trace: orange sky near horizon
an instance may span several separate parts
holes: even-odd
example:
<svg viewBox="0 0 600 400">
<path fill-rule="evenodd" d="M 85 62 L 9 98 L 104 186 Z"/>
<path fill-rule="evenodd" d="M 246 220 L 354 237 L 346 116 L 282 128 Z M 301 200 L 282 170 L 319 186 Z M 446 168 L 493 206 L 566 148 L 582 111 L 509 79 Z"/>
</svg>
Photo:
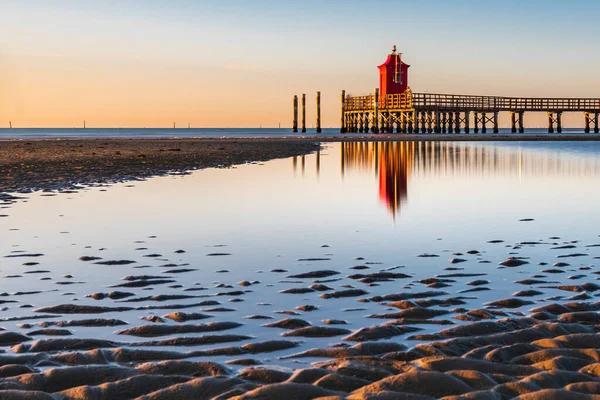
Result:
<svg viewBox="0 0 600 400">
<path fill-rule="evenodd" d="M 259 2 L 253 11 L 244 9 L 244 3 L 232 0 L 224 3 L 180 1 L 177 9 L 162 1 L 122 3 L 107 1 L 105 10 L 93 3 L 57 0 L 58 8 L 36 0 L 19 2 L 7 0 L 0 7 L 0 12 L 9 22 L 0 26 L 0 127 L 8 127 L 8 120 L 16 127 L 81 127 L 85 119 L 88 127 L 172 127 L 174 122 L 183 127 L 259 127 L 291 127 L 292 95 L 306 93 L 308 128 L 315 122 L 315 91 L 322 91 L 322 127 L 339 127 L 340 89 L 356 94 L 368 94 L 378 83 L 377 66 L 384 61 L 393 44 L 398 44 L 406 62 L 411 64 L 409 84 L 415 92 L 544 97 L 600 97 L 600 80 L 593 63 L 599 56 L 580 44 L 567 47 L 568 39 L 557 36 L 558 42 L 539 42 L 548 33 L 524 28 L 512 37 L 515 27 L 501 21 L 489 21 L 485 31 L 458 25 L 440 36 L 410 38 L 390 26 L 375 30 L 361 24 L 360 15 L 347 23 L 358 25 L 349 31 L 336 20 L 349 17 L 350 11 L 343 11 L 329 23 L 327 13 L 335 2 L 316 3 L 289 10 L 267 0 Z M 444 13 L 428 22 L 415 5 L 413 27 L 436 28 Z M 387 1 L 381 0 L 374 9 L 363 15 L 365 24 L 385 16 Z M 526 116 L 526 126 L 545 126 L 547 117 L 542 113 Z M 564 114 L 564 127 L 583 126 L 583 115 Z M 548 57 L 560 45 L 562 58 L 572 61 L 567 66 Z M 301 12 L 304 20 L 285 20 L 286 12 Z M 522 43 L 507 43 L 497 38 L 500 33 L 508 38 L 522 37 Z M 500 126 L 508 126 L 508 116 L 501 115 Z M 247 22 L 245 12 L 254 12 L 255 20 Z M 486 13 L 492 2 L 477 12 Z M 264 15 L 271 6 L 273 15 Z"/>
</svg>

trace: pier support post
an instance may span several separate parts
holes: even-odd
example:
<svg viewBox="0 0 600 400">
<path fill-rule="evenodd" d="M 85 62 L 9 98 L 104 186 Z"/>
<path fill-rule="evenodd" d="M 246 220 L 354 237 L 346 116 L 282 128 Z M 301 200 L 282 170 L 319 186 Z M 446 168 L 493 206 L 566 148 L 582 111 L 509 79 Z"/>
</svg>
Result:
<svg viewBox="0 0 600 400">
<path fill-rule="evenodd" d="M 510 111 L 511 123 L 511 133 L 515 133 L 517 132 L 516 125 L 516 118 L 515 111 Z"/>
<path fill-rule="evenodd" d="M 586 133 L 590 133 L 590 113 L 588 112 L 584 112 L 585 124 L 584 132 Z"/>
<path fill-rule="evenodd" d="M 435 112 L 435 125 L 434 132 L 437 134 L 441 133 L 440 118 L 440 112 L 441 111 L 437 110 Z"/>
<path fill-rule="evenodd" d="M 444 134 L 446 133 L 447 126 L 446 128 L 447 120 L 447 114 L 447 113 L 445 112 L 441 113 L 441 115 L 442 120 L 441 121 L 441 133 L 445 133 Z"/>
<path fill-rule="evenodd" d="M 374 91 L 374 115 L 372 127 L 372 133 L 379 133 L 379 90 L 377 87 Z"/>
<path fill-rule="evenodd" d="M 317 108 L 316 113 L 316 133 L 321 133 L 321 92 L 317 90 L 316 97 Z"/>
<path fill-rule="evenodd" d="M 426 116 L 426 112 L 421 112 L 420 115 L 421 133 L 426 133 L 426 121 L 427 117 Z"/>
<path fill-rule="evenodd" d="M 404 112 L 401 112 L 400 115 L 400 119 L 401 133 L 407 134 L 407 125 L 408 113 Z"/>
<path fill-rule="evenodd" d="M 474 133 L 479 133 L 479 114 L 478 112 L 474 112 Z"/>
<path fill-rule="evenodd" d="M 301 101 L 302 107 L 302 117 L 301 132 L 305 133 L 306 131 L 306 94 L 302 94 L 302 99 L 301 97 L 302 103 Z"/>
<path fill-rule="evenodd" d="M 481 132 L 485 134 L 487 131 L 486 127 L 487 117 L 486 112 L 482 113 L 482 128 Z"/>
<path fill-rule="evenodd" d="M 415 133 L 415 129 L 414 126 L 416 122 L 415 114 L 417 114 L 413 111 L 411 112 L 409 112 L 408 117 L 409 118 L 407 122 L 407 129 L 408 133 Z"/>
<path fill-rule="evenodd" d="M 548 118 L 548 133 L 554 133 L 554 123 L 553 112 L 547 112 Z"/>
<path fill-rule="evenodd" d="M 294 94 L 293 101 L 293 126 L 292 128 L 294 133 L 298 133 L 298 96 Z"/>
<path fill-rule="evenodd" d="M 496 110 L 493 115 L 493 133 L 499 133 L 498 118 L 498 113 Z"/>
<path fill-rule="evenodd" d="M 469 124 L 470 122 L 470 111 L 465 111 L 464 116 L 465 117 L 464 122 L 464 133 L 468 134 L 470 130 Z"/>
<path fill-rule="evenodd" d="M 364 122 L 363 124 L 365 117 L 364 119 L 365 115 L 364 113 L 360 113 L 358 119 L 358 126 L 359 124 L 358 131 L 359 133 L 363 133 L 364 131 Z"/>
<path fill-rule="evenodd" d="M 370 129 L 369 125 L 369 121 L 370 117 L 368 112 L 363 114 L 364 116 L 364 133 L 369 133 Z"/>
<path fill-rule="evenodd" d="M 453 112 L 448 112 L 448 116 L 447 120 L 448 128 L 447 130 L 449 134 L 453 133 L 453 124 L 454 126 L 453 117 Z"/>
<path fill-rule="evenodd" d="M 594 128 L 594 133 L 598 133 L 600 132 L 599 127 L 599 115 L 600 113 L 597 112 L 593 115 L 595 115 Z"/>
<path fill-rule="evenodd" d="M 521 111 L 517 114 L 519 114 L 519 124 L 518 122 L 519 128 L 519 133 L 524 133 L 524 113 L 525 112 Z"/>
<path fill-rule="evenodd" d="M 557 131 L 558 134 L 562 133 L 562 111 L 558 111 L 556 115 Z"/>
<path fill-rule="evenodd" d="M 456 134 L 460 134 L 460 125 L 461 121 L 460 116 L 460 112 L 458 111 L 456 111 L 455 116 L 455 132 Z"/>
<path fill-rule="evenodd" d="M 432 125 L 433 119 L 433 112 L 429 111 L 428 113 L 427 111 L 427 132 L 431 134 L 432 132 L 433 134 L 433 123 Z"/>
<path fill-rule="evenodd" d="M 341 116 L 340 133 L 346 133 L 347 131 L 346 127 L 345 114 L 345 90 L 341 90 Z"/>
</svg>

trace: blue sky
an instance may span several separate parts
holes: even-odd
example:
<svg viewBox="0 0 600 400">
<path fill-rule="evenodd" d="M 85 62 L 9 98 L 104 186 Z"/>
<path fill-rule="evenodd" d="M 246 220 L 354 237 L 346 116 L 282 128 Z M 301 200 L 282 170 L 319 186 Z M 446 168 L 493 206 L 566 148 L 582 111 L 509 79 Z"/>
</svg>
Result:
<svg viewBox="0 0 600 400">
<path fill-rule="evenodd" d="M 34 125 L 50 125 L 79 119 L 79 113 L 93 116 L 102 125 L 139 125 L 145 120 L 162 124 L 156 113 L 164 110 L 165 125 L 172 125 L 172 118 L 185 118 L 203 126 L 226 126 L 272 125 L 289 120 L 289 100 L 294 93 L 323 91 L 325 125 L 336 124 L 340 89 L 355 93 L 370 92 L 377 84 L 377 67 L 395 43 L 411 67 L 409 83 L 413 91 L 524 96 L 566 96 L 599 97 L 600 89 L 597 19 L 600 14 L 600 2 L 579 0 L 570 2 L 461 0 L 445 1 L 304 1 L 300 2 L 224 0 L 220 1 L 162 0 L 94 1 L 54 0 L 3 0 L 0 4 L 3 23 L 0 27 L 0 93 L 0 120 L 13 115 Z M 245 108 L 229 124 L 226 103 L 233 93 Z M 45 111 L 42 101 L 59 97 L 59 104 Z"/>
</svg>

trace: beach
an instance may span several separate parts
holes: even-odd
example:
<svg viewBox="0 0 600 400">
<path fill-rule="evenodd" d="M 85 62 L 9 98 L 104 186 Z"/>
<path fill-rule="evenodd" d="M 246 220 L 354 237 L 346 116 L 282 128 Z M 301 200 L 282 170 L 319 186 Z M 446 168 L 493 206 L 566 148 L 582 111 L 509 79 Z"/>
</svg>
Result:
<svg viewBox="0 0 600 400">
<path fill-rule="evenodd" d="M 434 199 L 445 197 L 446 210 L 429 209 L 432 221 L 440 221 L 458 203 L 499 186 L 497 203 L 487 199 L 494 211 L 524 191 L 529 199 L 550 176 L 563 183 L 584 179 L 582 187 L 592 186 L 598 170 L 594 151 L 568 137 L 576 151 L 563 155 L 560 143 L 528 147 L 453 142 L 452 137 L 409 137 L 414 143 L 397 143 L 395 135 L 379 135 L 374 138 L 323 139 L 152 139 L 36 140 L 0 142 L 3 242 L 0 269 L 3 276 L 0 345 L 0 398 L 21 399 L 418 399 L 600 399 L 600 310 L 597 260 L 600 247 L 593 209 L 573 212 L 588 190 L 559 199 L 552 190 L 542 196 L 565 202 L 565 216 L 580 224 L 564 231 L 562 221 L 547 221 L 554 209 L 536 212 L 539 206 L 523 207 L 518 218 L 509 207 L 487 224 L 490 212 L 451 219 L 417 229 L 424 221 L 411 222 L 405 197 L 432 205 L 418 194 L 437 186 Z M 394 228 L 368 200 L 374 172 L 379 196 L 398 225 L 408 224 L 403 241 L 384 240 Z M 334 214 L 342 200 L 349 202 L 354 215 Z M 504 187 L 514 187 L 514 174 L 527 185 L 509 193 Z M 471 221 L 482 220 L 477 232 L 467 234 Z M 464 196 L 452 202 L 449 189 Z M 411 187 L 411 181 L 425 181 L 420 187 Z M 343 217 L 348 226 L 335 224 Z"/>
</svg>

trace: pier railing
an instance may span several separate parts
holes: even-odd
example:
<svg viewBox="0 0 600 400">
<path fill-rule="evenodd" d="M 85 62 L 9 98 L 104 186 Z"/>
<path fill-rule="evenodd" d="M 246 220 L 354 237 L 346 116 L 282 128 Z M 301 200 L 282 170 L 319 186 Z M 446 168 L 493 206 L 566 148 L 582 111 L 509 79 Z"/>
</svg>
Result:
<svg viewBox="0 0 600 400">
<path fill-rule="evenodd" d="M 524 98 L 492 96 L 458 95 L 419 93 L 413 93 L 413 108 L 433 109 L 463 111 L 566 111 L 596 111 L 600 110 L 600 99 L 588 98 Z"/>
<path fill-rule="evenodd" d="M 389 94 L 379 99 L 378 108 L 382 110 L 405 110 L 414 109 L 423 110 L 480 111 L 484 112 L 513 111 L 573 111 L 596 112 L 600 111 L 600 98 L 527 98 L 492 96 L 462 95 L 422 93 L 412 93 L 408 91 L 401 94 Z M 375 93 L 364 96 L 345 96 L 344 105 L 344 111 L 367 111 L 375 109 Z"/>
<path fill-rule="evenodd" d="M 379 99 L 378 104 L 378 108 L 383 109 L 392 109 L 396 110 L 409 109 L 413 109 L 413 94 L 408 90 L 406 93 L 398 94 L 389 94 Z M 361 96 L 354 96 L 348 95 L 344 101 L 344 111 L 354 111 L 371 110 L 375 108 L 375 97 L 374 93 L 369 95 Z"/>
</svg>

